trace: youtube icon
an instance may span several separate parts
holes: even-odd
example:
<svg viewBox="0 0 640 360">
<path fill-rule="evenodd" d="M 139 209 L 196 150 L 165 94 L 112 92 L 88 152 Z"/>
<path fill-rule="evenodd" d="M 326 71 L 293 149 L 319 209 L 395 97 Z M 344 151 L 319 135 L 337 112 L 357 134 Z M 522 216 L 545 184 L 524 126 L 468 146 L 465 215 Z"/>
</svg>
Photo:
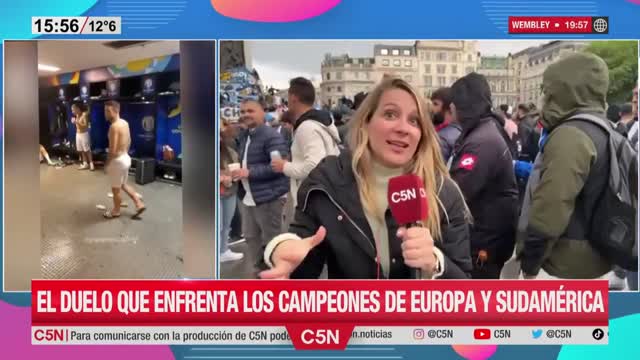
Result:
<svg viewBox="0 0 640 360">
<path fill-rule="evenodd" d="M 479 340 L 487 340 L 491 338 L 491 333 L 489 329 L 474 329 L 474 339 Z"/>
</svg>

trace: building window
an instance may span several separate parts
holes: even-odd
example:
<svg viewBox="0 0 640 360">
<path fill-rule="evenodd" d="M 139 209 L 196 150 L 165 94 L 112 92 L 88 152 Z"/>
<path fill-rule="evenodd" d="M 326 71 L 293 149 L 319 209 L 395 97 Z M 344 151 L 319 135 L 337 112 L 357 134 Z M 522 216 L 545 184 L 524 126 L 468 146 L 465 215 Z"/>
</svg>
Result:
<svg viewBox="0 0 640 360">
<path fill-rule="evenodd" d="M 394 59 L 393 65 L 399 67 L 401 66 L 401 61 L 397 59 L 395 61 Z"/>
<path fill-rule="evenodd" d="M 457 79 L 456 77 L 450 77 L 450 85 L 452 85 Z"/>
<path fill-rule="evenodd" d="M 425 86 L 429 87 L 433 86 L 432 83 L 432 77 L 430 76 L 424 76 L 424 80 Z"/>
<path fill-rule="evenodd" d="M 450 62 L 456 62 L 457 54 L 458 53 L 453 52 L 449 54 Z"/>
<path fill-rule="evenodd" d="M 389 53 L 388 49 L 381 49 L 380 52 L 381 55 L 388 55 Z"/>
<path fill-rule="evenodd" d="M 437 53 L 437 61 L 447 61 L 447 53 L 445 52 L 441 52 Z"/>
<path fill-rule="evenodd" d="M 473 57 L 472 54 L 468 54 L 467 59 L 468 62 L 472 62 L 473 61 Z"/>
<path fill-rule="evenodd" d="M 442 76 L 439 76 L 438 79 L 438 86 L 442 86 L 440 87 L 446 86 L 446 77 Z"/>
<path fill-rule="evenodd" d="M 326 80 L 331 80 L 331 73 L 329 72 L 327 72 L 326 76 Z"/>
<path fill-rule="evenodd" d="M 430 61 L 431 59 L 430 52 L 426 51 L 424 53 L 424 58 L 426 61 Z"/>
<path fill-rule="evenodd" d="M 466 73 L 468 74 L 473 72 L 474 71 L 473 67 L 467 67 L 466 69 Z"/>
<path fill-rule="evenodd" d="M 385 66 L 389 66 L 389 61 L 388 59 L 385 59 L 382 61 L 382 65 Z"/>
<path fill-rule="evenodd" d="M 327 87 L 327 93 L 331 93 L 332 89 L 332 87 Z"/>
<path fill-rule="evenodd" d="M 398 49 L 393 49 L 392 51 L 392 55 L 397 56 L 401 53 L 400 52 Z"/>
<path fill-rule="evenodd" d="M 354 77 L 355 79 L 359 79 L 359 72 L 355 71 L 357 72 L 354 72 Z"/>
<path fill-rule="evenodd" d="M 505 92 L 505 85 L 504 81 L 501 81 L 500 85 L 501 89 L 501 92 Z"/>
<path fill-rule="evenodd" d="M 446 65 L 437 65 L 437 74 L 444 74 L 446 71 Z"/>
<path fill-rule="evenodd" d="M 341 86 L 337 86 L 337 92 L 340 93 L 342 92 L 342 87 Z"/>
<path fill-rule="evenodd" d="M 430 64 L 426 64 L 424 67 L 425 71 L 425 73 L 430 74 L 431 72 L 431 66 Z"/>
<path fill-rule="evenodd" d="M 451 65 L 451 73 L 453 74 L 457 74 L 457 65 Z"/>
<path fill-rule="evenodd" d="M 412 55 L 411 54 L 411 51 L 409 50 L 403 50 L 403 55 L 408 56 Z"/>
<path fill-rule="evenodd" d="M 370 78 L 370 74 L 367 72 L 365 72 L 365 78 L 368 79 Z"/>
<path fill-rule="evenodd" d="M 405 60 L 405 67 L 412 67 L 412 61 L 410 60 Z"/>
<path fill-rule="evenodd" d="M 342 72 L 336 72 L 336 80 L 342 80 Z"/>
<path fill-rule="evenodd" d="M 411 75 L 407 75 L 404 77 L 405 81 L 410 82 L 412 82 L 412 77 Z"/>
</svg>

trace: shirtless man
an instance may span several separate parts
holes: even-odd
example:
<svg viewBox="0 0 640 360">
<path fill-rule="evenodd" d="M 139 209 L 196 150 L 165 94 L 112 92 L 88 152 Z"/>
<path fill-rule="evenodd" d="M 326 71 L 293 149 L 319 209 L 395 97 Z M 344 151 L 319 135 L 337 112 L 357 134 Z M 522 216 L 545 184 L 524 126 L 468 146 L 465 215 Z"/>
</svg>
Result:
<svg viewBox="0 0 640 360">
<path fill-rule="evenodd" d="M 136 212 L 133 216 L 134 219 L 138 218 L 146 209 L 144 204 L 131 185 L 127 184 L 128 173 L 131 165 L 131 159 L 128 153 L 131 141 L 129 127 L 128 123 L 119 117 L 120 105 L 117 101 L 109 101 L 105 103 L 105 117 L 111 124 L 108 135 L 109 143 L 109 147 L 106 168 L 113 194 L 113 209 L 105 212 L 104 217 L 110 219 L 115 218 L 120 216 L 120 208 L 122 203 L 121 192 L 121 188 L 132 199 L 136 207 Z"/>
<path fill-rule="evenodd" d="M 72 111 L 75 117 L 76 133 L 76 150 L 81 154 L 82 165 L 77 169 L 82 170 L 89 169 L 94 172 L 94 165 L 92 159 L 91 144 L 89 130 L 89 125 L 88 112 L 84 110 L 84 105 L 78 103 L 72 105 Z"/>
</svg>

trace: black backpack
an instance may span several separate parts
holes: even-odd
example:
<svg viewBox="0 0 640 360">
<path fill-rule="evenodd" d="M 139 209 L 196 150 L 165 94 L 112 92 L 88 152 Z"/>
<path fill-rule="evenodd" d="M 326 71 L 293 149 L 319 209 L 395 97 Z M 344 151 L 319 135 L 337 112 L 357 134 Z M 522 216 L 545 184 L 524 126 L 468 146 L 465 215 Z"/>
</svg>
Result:
<svg viewBox="0 0 640 360">
<path fill-rule="evenodd" d="M 589 240 L 593 247 L 614 264 L 631 271 L 638 271 L 637 213 L 637 191 L 638 187 L 637 172 L 638 159 L 637 154 L 626 137 L 614 130 L 607 121 L 590 114 L 580 114 L 570 118 L 569 120 L 581 120 L 596 124 L 608 134 L 608 142 L 610 161 L 609 177 L 607 185 L 597 201 L 589 230 Z"/>
</svg>

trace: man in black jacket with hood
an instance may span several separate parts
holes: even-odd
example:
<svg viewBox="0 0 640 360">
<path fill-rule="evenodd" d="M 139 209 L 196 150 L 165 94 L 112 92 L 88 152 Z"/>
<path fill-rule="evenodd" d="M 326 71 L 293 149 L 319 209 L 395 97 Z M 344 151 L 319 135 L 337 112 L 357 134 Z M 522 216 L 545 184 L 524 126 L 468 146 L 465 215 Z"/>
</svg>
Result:
<svg viewBox="0 0 640 360">
<path fill-rule="evenodd" d="M 503 119 L 492 111 L 492 105 L 490 87 L 484 76 L 476 73 L 471 73 L 452 84 L 452 112 L 462 127 L 462 133 L 457 142 L 449 164 L 451 176 L 458 184 L 464 195 L 473 217 L 471 232 L 471 254 L 474 265 L 472 277 L 478 279 L 497 279 L 505 262 L 511 257 L 514 248 L 518 206 L 518 191 L 513 168 L 513 157 L 507 141 L 508 137 L 504 129 Z"/>
</svg>

